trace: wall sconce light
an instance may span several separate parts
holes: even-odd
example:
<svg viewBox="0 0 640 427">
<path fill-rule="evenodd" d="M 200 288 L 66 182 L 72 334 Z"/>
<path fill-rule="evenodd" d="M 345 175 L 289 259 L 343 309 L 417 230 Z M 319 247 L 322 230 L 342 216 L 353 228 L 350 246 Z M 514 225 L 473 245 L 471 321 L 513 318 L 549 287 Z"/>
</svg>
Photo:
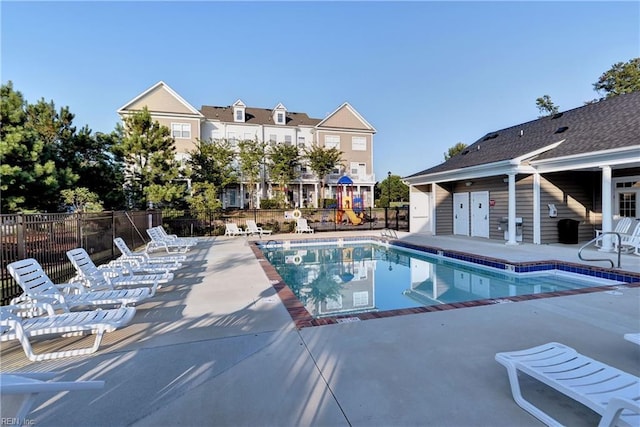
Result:
<svg viewBox="0 0 640 427">
<path fill-rule="evenodd" d="M 471 181 L 467 181 L 466 183 L 465 181 L 465 186 L 468 187 L 469 187 L 474 183 Z"/>
</svg>

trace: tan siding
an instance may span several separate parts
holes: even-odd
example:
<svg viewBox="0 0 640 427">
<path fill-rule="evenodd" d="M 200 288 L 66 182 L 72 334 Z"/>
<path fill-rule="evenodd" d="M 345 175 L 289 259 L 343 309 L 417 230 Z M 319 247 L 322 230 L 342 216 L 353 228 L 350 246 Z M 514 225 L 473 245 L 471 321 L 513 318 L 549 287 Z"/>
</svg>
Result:
<svg viewBox="0 0 640 427">
<path fill-rule="evenodd" d="M 601 215 L 594 211 L 594 194 L 600 192 L 600 172 L 574 172 L 547 174 L 541 177 L 541 243 L 555 243 L 559 241 L 558 237 L 557 224 L 560 219 L 568 218 L 580 221 L 579 230 L 579 241 L 586 242 L 594 236 L 594 225 L 599 222 Z M 556 218 L 549 217 L 547 204 L 554 203 L 558 213 Z"/>
<path fill-rule="evenodd" d="M 361 120 L 357 117 L 345 106 L 336 112 L 323 123 L 323 127 L 347 128 L 352 129 L 356 129 L 369 130 Z"/>
<path fill-rule="evenodd" d="M 132 104 L 128 106 L 128 110 L 142 110 L 146 105 L 150 112 L 166 112 L 174 114 L 195 114 L 190 109 L 177 99 L 163 87 L 161 86 L 156 88 Z"/>
<path fill-rule="evenodd" d="M 191 139 L 175 139 L 176 153 L 186 153 L 194 150 L 196 146 L 196 142 L 200 134 L 200 121 L 196 119 L 189 119 L 182 117 L 171 118 L 157 117 L 153 117 L 153 119 L 158 121 L 163 126 L 167 127 L 171 132 L 171 123 L 187 123 L 191 124 Z"/>
<path fill-rule="evenodd" d="M 436 235 L 453 235 L 453 200 L 452 193 L 444 187 L 440 185 L 435 185 L 436 220 Z"/>
<path fill-rule="evenodd" d="M 366 163 L 366 173 L 369 175 L 373 174 L 372 143 L 372 135 L 365 133 L 341 132 L 335 132 L 324 130 L 318 132 L 318 141 L 320 146 L 324 147 L 325 139 L 325 135 L 329 135 L 340 136 L 340 151 L 344 152 L 343 157 L 345 170 L 349 171 L 350 162 Z M 366 151 L 356 151 L 352 150 L 352 137 L 366 137 Z"/>
</svg>

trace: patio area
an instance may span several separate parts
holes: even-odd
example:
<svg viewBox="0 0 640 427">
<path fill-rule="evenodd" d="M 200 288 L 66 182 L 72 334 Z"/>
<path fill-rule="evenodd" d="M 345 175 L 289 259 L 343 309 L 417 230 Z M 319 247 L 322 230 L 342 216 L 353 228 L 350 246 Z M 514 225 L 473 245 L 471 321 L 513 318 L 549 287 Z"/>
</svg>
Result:
<svg viewBox="0 0 640 427">
<path fill-rule="evenodd" d="M 176 273 L 175 281 L 162 288 L 154 298 L 139 306 L 131 325 L 106 335 L 100 348 L 94 355 L 31 363 L 17 343 L 3 343 L 0 358 L 2 372 L 31 371 L 56 371 L 60 380 L 105 380 L 105 389 L 40 396 L 28 419 L 39 426 L 343 426 L 538 426 L 543 424 L 516 405 L 511 396 L 506 370 L 493 359 L 497 352 L 522 349 L 552 341 L 563 343 L 588 356 L 635 375 L 640 375 L 640 347 L 622 339 L 625 333 L 640 332 L 640 287 L 622 287 L 612 292 L 599 292 L 305 328 L 298 330 L 252 252 L 248 237 L 204 238 L 189 254 L 188 267 Z M 408 242 L 494 257 L 512 261 L 558 260 L 578 263 L 578 245 L 506 245 L 481 239 L 418 236 L 402 232 L 399 238 Z M 523 378 L 523 395 L 567 426 L 595 426 L 600 418 L 589 409 L 535 381 Z M 622 255 L 622 270 L 640 273 L 640 256 Z M 60 346 L 61 339 L 37 344 L 36 351 Z M 270 239 L 301 239 L 300 235 L 282 234 Z M 92 337 L 66 339 L 71 347 Z M 345 233 L 324 233 L 312 237 L 343 237 Z M 584 254 L 591 259 L 604 254 L 589 250 Z M 608 266 L 601 262 L 591 262 L 587 265 Z"/>
</svg>

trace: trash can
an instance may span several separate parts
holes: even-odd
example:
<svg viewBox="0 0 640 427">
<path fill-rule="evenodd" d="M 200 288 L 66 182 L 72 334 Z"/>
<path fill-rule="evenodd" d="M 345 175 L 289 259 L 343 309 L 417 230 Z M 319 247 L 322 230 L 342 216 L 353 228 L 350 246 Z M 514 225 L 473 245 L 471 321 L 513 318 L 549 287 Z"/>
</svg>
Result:
<svg viewBox="0 0 640 427">
<path fill-rule="evenodd" d="M 558 221 L 558 232 L 559 242 L 565 244 L 577 244 L 579 239 L 578 234 L 578 227 L 580 222 L 576 220 L 570 219 L 562 219 Z"/>
</svg>

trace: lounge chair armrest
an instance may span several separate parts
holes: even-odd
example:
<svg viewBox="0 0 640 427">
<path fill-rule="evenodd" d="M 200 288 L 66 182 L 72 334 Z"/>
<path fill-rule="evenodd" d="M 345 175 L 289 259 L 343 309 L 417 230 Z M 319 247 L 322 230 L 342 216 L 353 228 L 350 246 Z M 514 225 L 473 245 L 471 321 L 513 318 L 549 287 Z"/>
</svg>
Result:
<svg viewBox="0 0 640 427">
<path fill-rule="evenodd" d="M 63 293 L 70 294 L 82 294 L 87 292 L 87 290 L 83 283 L 77 282 L 71 282 L 63 284 L 58 284 L 54 285 Z"/>
<path fill-rule="evenodd" d="M 40 315 L 40 311 L 44 311 L 49 315 L 54 315 L 55 311 L 50 303 L 45 302 L 44 299 L 54 299 L 50 298 L 44 297 L 39 300 L 31 300 L 31 302 L 20 302 L 16 304 L 12 304 L 3 306 L 3 310 L 7 310 L 19 317 L 33 317 L 33 314 Z"/>
</svg>

